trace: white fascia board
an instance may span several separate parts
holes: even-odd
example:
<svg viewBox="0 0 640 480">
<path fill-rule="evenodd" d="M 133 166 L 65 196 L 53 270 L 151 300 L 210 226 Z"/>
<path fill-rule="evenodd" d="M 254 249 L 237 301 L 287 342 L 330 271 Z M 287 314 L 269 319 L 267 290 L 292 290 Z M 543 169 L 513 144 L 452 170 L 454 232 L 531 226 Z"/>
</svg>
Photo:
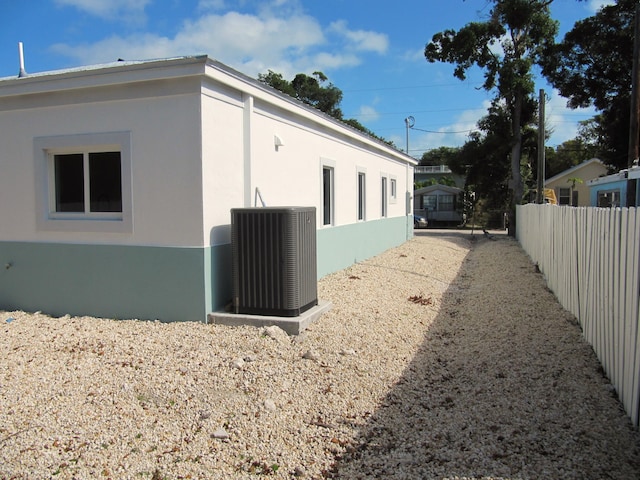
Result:
<svg viewBox="0 0 640 480">
<path fill-rule="evenodd" d="M 86 88 L 99 87 L 199 75 L 203 75 L 206 56 L 197 57 L 183 57 L 171 59 L 134 62 L 118 62 L 31 74 L 24 77 L 9 77 L 0 79 L 0 98 L 12 96 L 63 91 Z"/>
<path fill-rule="evenodd" d="M 237 71 L 219 62 L 210 59 L 207 63 L 207 76 L 219 82 L 252 96 L 257 99 L 308 120 L 331 130 L 349 137 L 365 144 L 370 148 L 384 152 L 385 156 L 391 156 L 398 162 L 414 166 L 418 164 L 417 160 L 396 149 L 353 128 L 322 112 L 299 101 L 294 98 Z"/>
<path fill-rule="evenodd" d="M 593 179 L 586 182 L 588 186 L 592 186 L 601 184 L 605 184 L 620 181 L 625 179 L 627 171 L 623 169 L 623 171 L 613 174 L 606 176 Z"/>
</svg>

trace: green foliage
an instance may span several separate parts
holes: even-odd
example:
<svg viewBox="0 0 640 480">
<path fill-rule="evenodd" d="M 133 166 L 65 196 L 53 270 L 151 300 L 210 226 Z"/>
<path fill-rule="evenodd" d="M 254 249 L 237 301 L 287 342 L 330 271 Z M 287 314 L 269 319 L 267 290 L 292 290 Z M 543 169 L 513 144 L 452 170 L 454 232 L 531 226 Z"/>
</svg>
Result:
<svg viewBox="0 0 640 480">
<path fill-rule="evenodd" d="M 554 87 L 558 89 L 563 97 L 568 98 L 568 106 L 572 108 L 594 105 L 600 112 L 589 125 L 594 143 L 599 149 L 598 157 L 619 169 L 627 166 L 631 74 L 633 59 L 634 17 L 637 0 L 617 0 L 616 4 L 604 7 L 593 16 L 577 22 L 571 31 L 566 34 L 562 42 L 556 45 L 548 45 L 545 52 L 542 72 Z"/>
<path fill-rule="evenodd" d="M 267 74 L 258 74 L 258 80 L 327 114 L 374 138 L 393 146 L 393 142 L 388 141 L 378 136 L 355 119 L 344 119 L 340 104 L 344 95 L 341 90 L 328 81 L 328 77 L 324 73 L 317 71 L 310 76 L 299 72 L 292 81 L 285 80 L 282 74 L 269 70 Z"/>
<path fill-rule="evenodd" d="M 427 151 L 423 154 L 419 163 L 420 166 L 428 166 L 449 165 L 459 153 L 461 149 L 460 147 L 453 147 L 441 146 L 441 147 Z"/>
<path fill-rule="evenodd" d="M 477 194 L 486 195 L 490 204 L 503 204 L 510 196 L 511 210 L 515 211 L 514 205 L 521 202 L 525 187 L 521 173 L 523 151 L 531 129 L 530 125 L 535 117 L 536 105 L 532 67 L 540 62 L 544 51 L 553 43 L 559 25 L 550 16 L 549 6 L 553 0 L 492 0 L 493 7 L 486 22 L 471 22 L 458 31 L 448 30 L 435 34 L 425 48 L 425 58 L 432 63 L 438 61 L 455 64 L 454 75 L 463 81 L 469 68 L 476 66 L 484 70 L 483 88 L 496 94 L 491 110 L 479 125 L 484 134 L 477 134 L 464 146 L 463 165 L 469 165 L 469 181 L 478 188 Z M 480 172 L 478 157 L 491 167 L 483 166 L 489 172 Z"/>
<path fill-rule="evenodd" d="M 579 137 L 574 139 L 564 142 L 555 148 L 547 147 L 545 151 L 545 158 L 546 162 L 545 169 L 545 178 L 550 178 L 564 171 L 585 161 L 598 156 L 598 149 L 595 145 L 589 144 L 584 138 Z"/>
</svg>

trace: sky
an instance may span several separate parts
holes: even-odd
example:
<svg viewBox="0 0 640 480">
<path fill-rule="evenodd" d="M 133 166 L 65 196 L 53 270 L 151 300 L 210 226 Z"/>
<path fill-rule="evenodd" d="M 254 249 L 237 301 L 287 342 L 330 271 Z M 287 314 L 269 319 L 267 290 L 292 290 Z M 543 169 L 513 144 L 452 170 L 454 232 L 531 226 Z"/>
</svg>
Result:
<svg viewBox="0 0 640 480">
<path fill-rule="evenodd" d="M 471 21 L 484 21 L 490 7 L 487 0 L 258 0 L 0 0 L 0 78 L 17 76 L 19 69 L 18 43 L 22 41 L 27 74 L 123 60 L 142 60 L 204 54 L 254 78 L 271 70 L 290 80 L 298 73 L 323 72 L 331 83 L 344 92 L 341 107 L 345 118 L 354 118 L 376 134 L 395 143 L 398 148 L 419 159 L 425 151 L 444 146 L 461 146 L 484 114 L 493 95 L 481 89 L 482 71 L 470 70 L 466 81 L 453 78 L 453 66 L 445 63 L 429 63 L 424 56 L 424 48 L 435 33 L 448 29 L 459 29 Z M 553 131 L 547 145 L 556 146 L 576 136 L 578 122 L 594 115 L 594 109 L 568 110 L 564 99 L 540 77 L 535 90 L 544 89 L 546 97 L 546 127 Z M 571 29 L 576 21 L 593 15 L 607 0 L 554 0 L 551 16 L 560 22 L 560 35 Z M 405 119 L 410 117 L 414 119 L 409 130 Z"/>
</svg>

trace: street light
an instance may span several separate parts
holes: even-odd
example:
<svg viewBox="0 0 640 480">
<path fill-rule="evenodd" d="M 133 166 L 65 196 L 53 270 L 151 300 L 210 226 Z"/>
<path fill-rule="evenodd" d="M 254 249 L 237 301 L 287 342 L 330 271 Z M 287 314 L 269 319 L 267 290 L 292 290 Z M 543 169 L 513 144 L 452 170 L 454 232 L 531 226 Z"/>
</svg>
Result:
<svg viewBox="0 0 640 480">
<path fill-rule="evenodd" d="M 409 129 L 413 127 L 415 125 L 415 121 L 414 117 L 410 116 L 406 118 L 405 117 L 406 133 L 406 150 L 407 156 L 409 153 Z"/>
</svg>

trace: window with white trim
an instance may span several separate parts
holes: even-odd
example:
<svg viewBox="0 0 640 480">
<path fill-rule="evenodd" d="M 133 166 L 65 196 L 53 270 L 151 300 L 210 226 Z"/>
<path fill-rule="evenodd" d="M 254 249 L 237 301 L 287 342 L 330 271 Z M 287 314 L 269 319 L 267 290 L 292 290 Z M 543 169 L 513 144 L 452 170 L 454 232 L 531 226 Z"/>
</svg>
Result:
<svg viewBox="0 0 640 480">
<path fill-rule="evenodd" d="M 396 178 L 392 177 L 390 177 L 390 203 L 396 203 L 397 199 L 397 182 Z"/>
<path fill-rule="evenodd" d="M 121 155 L 119 151 L 83 151 L 76 153 L 49 153 L 51 189 L 50 212 L 53 216 L 62 213 L 83 214 L 88 217 L 105 218 L 121 218 L 122 206 Z"/>
<path fill-rule="evenodd" d="M 36 173 L 40 187 L 36 190 L 38 211 L 37 224 L 39 229 L 48 230 L 73 231 L 127 232 L 132 230 L 130 136 L 128 132 L 124 132 L 35 138 Z"/>
<path fill-rule="evenodd" d="M 387 177 L 383 176 L 381 179 L 381 217 L 387 217 L 388 213 L 388 194 Z"/>
<path fill-rule="evenodd" d="M 357 220 L 362 221 L 366 220 L 366 175 L 364 171 L 358 171 L 357 176 Z"/>
<path fill-rule="evenodd" d="M 334 220 L 334 168 L 327 165 L 323 165 L 322 170 L 322 195 L 323 217 L 323 225 L 332 225 Z"/>
<path fill-rule="evenodd" d="M 611 189 L 613 190 L 601 191 L 597 192 L 597 206 L 606 208 L 611 207 L 613 208 L 621 206 L 620 205 L 621 194 L 620 189 Z"/>
<path fill-rule="evenodd" d="M 561 205 L 571 205 L 571 189 L 569 188 L 564 188 L 560 187 L 562 188 L 558 188 L 558 204 Z"/>
</svg>

